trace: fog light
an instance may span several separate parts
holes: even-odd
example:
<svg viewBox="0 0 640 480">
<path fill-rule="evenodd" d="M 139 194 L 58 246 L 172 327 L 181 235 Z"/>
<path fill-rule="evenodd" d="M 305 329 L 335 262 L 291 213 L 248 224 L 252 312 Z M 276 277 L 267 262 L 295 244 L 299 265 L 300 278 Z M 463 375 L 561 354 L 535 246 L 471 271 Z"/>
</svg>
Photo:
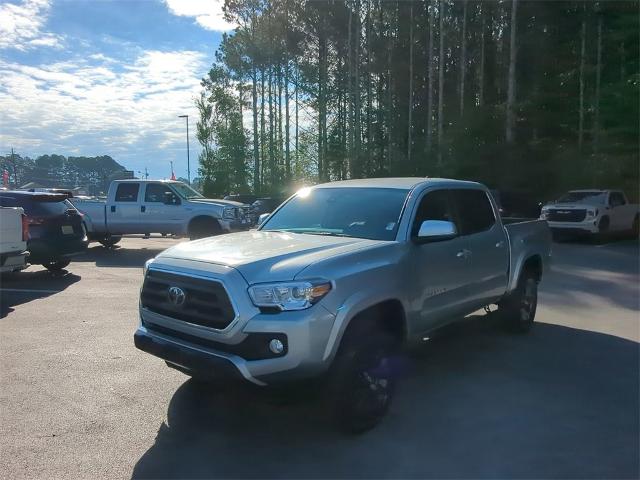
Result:
<svg viewBox="0 0 640 480">
<path fill-rule="evenodd" d="M 269 349 L 275 354 L 281 354 L 284 350 L 284 346 L 282 342 L 278 339 L 272 339 L 269 343 Z"/>
</svg>

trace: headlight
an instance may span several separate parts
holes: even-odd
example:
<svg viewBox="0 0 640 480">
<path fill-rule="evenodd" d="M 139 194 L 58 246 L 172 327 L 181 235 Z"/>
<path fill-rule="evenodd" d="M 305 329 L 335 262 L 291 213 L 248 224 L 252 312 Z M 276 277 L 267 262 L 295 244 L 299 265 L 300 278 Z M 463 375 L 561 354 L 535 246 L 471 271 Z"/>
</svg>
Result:
<svg viewBox="0 0 640 480">
<path fill-rule="evenodd" d="M 236 210 L 238 210 L 234 207 L 225 207 L 223 211 L 223 218 L 226 219 L 235 219 L 236 217 Z"/>
<path fill-rule="evenodd" d="M 541 211 L 540 218 L 541 219 L 547 219 L 548 217 L 548 209 L 543 208 Z"/>
<path fill-rule="evenodd" d="M 291 310 L 302 310 L 308 308 L 319 301 L 322 298 L 331 290 L 331 283 L 326 281 L 303 281 L 299 282 L 292 282 L 255 285 L 249 288 L 248 292 L 255 306 L 277 308 L 284 311 Z"/>
<path fill-rule="evenodd" d="M 593 210 L 594 209 L 587 211 L 587 215 L 590 217 L 594 217 L 598 215 L 599 211 L 597 209 Z"/>
<path fill-rule="evenodd" d="M 146 276 L 146 274 L 149 268 L 149 266 L 153 261 L 155 259 L 150 259 L 146 261 L 143 267 L 143 276 Z"/>
</svg>

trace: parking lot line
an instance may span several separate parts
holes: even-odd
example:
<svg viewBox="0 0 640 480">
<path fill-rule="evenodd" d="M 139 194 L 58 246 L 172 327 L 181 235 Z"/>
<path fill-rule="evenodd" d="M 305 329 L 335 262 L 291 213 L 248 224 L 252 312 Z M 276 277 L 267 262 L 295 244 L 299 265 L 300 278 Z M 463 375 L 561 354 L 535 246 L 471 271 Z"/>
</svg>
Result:
<svg viewBox="0 0 640 480">
<path fill-rule="evenodd" d="M 59 293 L 63 290 L 54 290 L 32 289 L 20 289 L 4 288 L 0 288 L 0 293 L 4 292 L 21 293 L 46 293 L 51 294 L 55 293 Z"/>
</svg>

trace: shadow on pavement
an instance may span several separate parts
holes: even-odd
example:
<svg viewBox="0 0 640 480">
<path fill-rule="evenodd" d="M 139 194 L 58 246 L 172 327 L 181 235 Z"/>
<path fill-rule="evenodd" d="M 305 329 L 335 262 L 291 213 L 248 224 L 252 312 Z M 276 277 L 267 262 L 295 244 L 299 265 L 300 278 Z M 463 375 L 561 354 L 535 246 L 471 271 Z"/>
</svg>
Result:
<svg viewBox="0 0 640 480">
<path fill-rule="evenodd" d="M 15 306 L 29 302 L 33 300 L 50 296 L 61 292 L 71 285 L 79 281 L 81 277 L 65 270 L 58 272 L 50 272 L 47 270 L 38 270 L 36 271 L 26 271 L 4 274 L 0 277 L 0 319 L 5 317 L 14 310 Z"/>
<path fill-rule="evenodd" d="M 292 477 L 337 478 L 515 478 L 637 478 L 639 473 L 638 344 L 618 337 L 541 323 L 527 336 L 513 336 L 500 332 L 494 316 L 474 316 L 448 328 L 411 355 L 412 371 L 402 383 L 389 417 L 376 429 L 359 437 L 337 434 L 323 416 L 320 401 L 279 407 L 257 400 L 247 393 L 224 394 L 205 391 L 189 380 L 176 391 L 168 408 L 167 421 L 161 424 L 154 444 L 139 460 L 133 472 L 133 478 L 271 478 Z"/>
<path fill-rule="evenodd" d="M 121 247 L 117 245 L 115 247 L 109 248 L 99 245 L 92 245 L 85 254 L 75 258 L 73 262 L 93 262 L 99 267 L 142 267 L 146 261 L 154 257 L 169 247 L 161 248 L 136 248 L 134 249 Z"/>
</svg>

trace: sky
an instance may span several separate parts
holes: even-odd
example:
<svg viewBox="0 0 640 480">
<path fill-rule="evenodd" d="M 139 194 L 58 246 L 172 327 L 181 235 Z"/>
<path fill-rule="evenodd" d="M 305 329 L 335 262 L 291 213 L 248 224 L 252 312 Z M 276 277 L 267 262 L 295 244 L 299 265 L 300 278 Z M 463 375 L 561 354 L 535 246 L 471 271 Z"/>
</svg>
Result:
<svg viewBox="0 0 640 480">
<path fill-rule="evenodd" d="M 222 16 L 222 1 L 212 0 L 0 0 L 0 154 L 10 153 L 12 147 L 20 155 L 34 158 L 39 155 L 56 153 L 66 156 L 85 156 L 108 155 L 138 175 L 147 168 L 151 179 L 171 176 L 170 162 L 174 161 L 175 176 L 187 177 L 186 124 L 181 115 L 189 115 L 189 136 L 192 178 L 197 175 L 199 147 L 195 134 L 197 114 L 193 99 L 200 94 L 200 79 L 207 74 L 223 32 L 234 29 Z"/>
</svg>

